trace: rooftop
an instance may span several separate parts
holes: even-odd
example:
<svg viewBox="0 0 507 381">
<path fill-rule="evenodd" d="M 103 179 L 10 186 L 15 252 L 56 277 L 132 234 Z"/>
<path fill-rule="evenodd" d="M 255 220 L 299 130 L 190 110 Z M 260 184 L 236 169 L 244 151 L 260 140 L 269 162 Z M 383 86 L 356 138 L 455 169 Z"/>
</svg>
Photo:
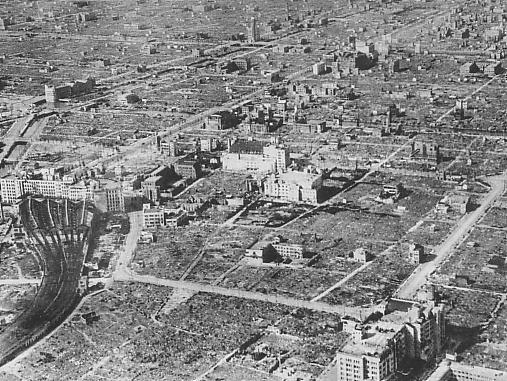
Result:
<svg viewBox="0 0 507 381">
<path fill-rule="evenodd" d="M 249 153 L 262 154 L 265 143 L 260 141 L 251 141 L 247 140 L 239 139 L 232 144 L 229 151 L 232 153 L 236 153 L 243 154 Z"/>
<path fill-rule="evenodd" d="M 276 177 L 286 183 L 298 184 L 305 183 L 312 183 L 318 179 L 322 176 L 320 173 L 315 173 L 299 171 L 288 171 L 278 174 Z"/>
<path fill-rule="evenodd" d="M 403 324 L 391 322 L 383 322 L 381 321 L 367 327 L 364 334 L 364 339 L 357 341 L 352 340 L 343 347 L 340 352 L 358 356 L 367 355 L 379 354 L 383 352 L 389 343 L 403 327 Z"/>
</svg>

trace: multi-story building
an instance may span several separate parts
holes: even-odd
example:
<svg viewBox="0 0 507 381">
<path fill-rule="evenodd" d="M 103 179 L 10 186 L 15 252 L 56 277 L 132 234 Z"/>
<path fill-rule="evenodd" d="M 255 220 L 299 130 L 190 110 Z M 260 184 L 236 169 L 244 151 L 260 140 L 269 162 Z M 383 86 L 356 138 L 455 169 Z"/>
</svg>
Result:
<svg viewBox="0 0 507 381">
<path fill-rule="evenodd" d="M 404 363 L 410 359 L 429 361 L 435 360 L 437 354 L 441 352 L 443 342 L 445 335 L 445 319 L 442 305 L 437 306 L 432 302 L 425 306 L 414 305 L 406 311 L 397 311 L 386 315 L 380 320 L 365 327 L 358 324 L 353 326 L 348 329 L 352 334 L 350 341 L 345 344 L 337 354 L 337 381 L 380 381 L 389 379 L 400 367 Z M 347 325 L 344 325 L 344 330 L 347 330 Z"/>
<path fill-rule="evenodd" d="M 266 196 L 290 202 L 304 202 L 314 204 L 318 203 L 320 201 L 323 182 L 322 174 L 308 170 L 304 172 L 292 171 L 270 175 L 263 182 L 264 189 L 264 193 Z"/>
<path fill-rule="evenodd" d="M 143 226 L 148 229 L 162 227 L 175 227 L 183 225 L 187 221 L 188 217 L 187 212 L 181 209 L 159 208 L 150 208 L 149 204 L 143 206 Z"/>
<path fill-rule="evenodd" d="M 14 176 L 10 176 L 0 179 L 0 191 L 2 202 L 11 204 L 15 203 L 18 199 L 26 195 L 39 195 L 47 197 L 62 198 L 67 198 L 73 200 L 93 200 L 94 192 L 98 187 L 97 183 L 93 181 L 87 183 L 83 182 L 73 184 L 63 180 L 27 179 L 21 179 Z"/>
<path fill-rule="evenodd" d="M 256 19 L 252 17 L 250 23 L 250 24 L 247 29 L 248 29 L 248 37 L 247 39 L 249 43 L 260 41 L 260 32 L 259 28 L 257 24 L 257 20 Z"/>
<path fill-rule="evenodd" d="M 237 121 L 233 114 L 228 111 L 220 111 L 216 113 L 211 115 L 206 118 L 205 127 L 208 130 L 223 130 L 227 129 L 232 128 L 237 124 Z"/>
<path fill-rule="evenodd" d="M 426 381 L 502 381 L 507 379 L 507 372 L 505 371 L 497 370 L 484 367 L 468 365 L 447 360 L 443 360 L 439 365 L 439 366 L 429 377 Z"/>
<path fill-rule="evenodd" d="M 70 98 L 72 94 L 70 85 L 53 86 L 49 85 L 45 85 L 45 98 L 47 103 L 56 103 L 59 99 Z"/>
<path fill-rule="evenodd" d="M 84 94 L 90 93 L 93 89 L 96 84 L 95 78 L 90 77 L 85 80 L 78 80 L 74 82 L 68 83 L 59 86 L 45 85 L 45 94 L 46 102 L 50 103 L 54 103 L 61 99 L 68 98 L 74 96 L 78 96 Z"/>
<path fill-rule="evenodd" d="M 287 259 L 294 260 L 298 260 L 303 259 L 306 252 L 305 245 L 283 242 L 282 242 L 280 237 L 276 236 L 267 236 L 262 239 L 246 250 L 246 255 L 254 258 L 261 259 L 265 262 L 271 262 L 275 260 L 283 260 Z"/>
<path fill-rule="evenodd" d="M 417 160 L 424 160 L 432 164 L 436 164 L 440 163 L 441 159 L 440 146 L 437 144 L 428 142 L 418 141 L 414 141 L 412 144 L 411 157 Z"/>
<path fill-rule="evenodd" d="M 164 140 L 158 135 L 157 135 L 155 139 L 156 146 L 158 152 L 168 155 L 172 157 L 178 156 L 181 154 L 181 150 L 177 142 L 172 140 L 168 142 Z"/>
<path fill-rule="evenodd" d="M 465 214 L 470 211 L 471 207 L 471 201 L 470 196 L 463 194 L 450 194 L 447 195 L 437 203 L 436 209 L 438 213 L 446 213 L 450 210 L 457 213 Z"/>
<path fill-rule="evenodd" d="M 176 178 L 173 168 L 165 166 L 160 166 L 149 173 L 145 179 L 141 184 L 142 194 L 143 192 L 144 197 L 152 202 L 157 202 L 160 198 L 160 193 L 167 188 L 172 180 Z"/>
<path fill-rule="evenodd" d="M 151 208 L 144 206 L 143 209 L 143 227 L 148 229 L 155 228 L 159 227 L 164 225 L 164 214 L 163 210 L 156 208 Z"/>
<path fill-rule="evenodd" d="M 396 184 L 386 184 L 384 185 L 382 190 L 377 198 L 377 201 L 387 203 L 393 203 L 396 201 L 403 195 L 404 191 L 403 185 L 400 183 Z"/>
<path fill-rule="evenodd" d="M 141 46 L 140 52 L 143 54 L 155 54 L 157 51 L 156 46 L 152 44 L 145 44 Z"/>
<path fill-rule="evenodd" d="M 191 179 L 193 180 L 202 177 L 202 171 L 201 164 L 196 160 L 189 157 L 179 159 L 175 166 L 175 170 L 178 175 L 184 178 Z"/>
<path fill-rule="evenodd" d="M 320 75 L 325 73 L 326 71 L 326 66 L 324 62 L 317 62 L 319 63 L 315 63 L 312 67 L 312 73 L 315 75 Z"/>
<path fill-rule="evenodd" d="M 304 134 L 311 134 L 322 133 L 326 131 L 327 130 L 325 121 L 311 121 L 307 123 L 294 123 L 291 125 L 293 133 L 294 132 Z"/>
<path fill-rule="evenodd" d="M 413 264 L 418 265 L 423 262 L 424 258 L 424 248 L 422 245 L 415 243 L 409 243 L 407 249 L 407 251 L 408 261 L 412 263 Z"/>
<path fill-rule="evenodd" d="M 6 18 L 0 18 L 0 30 L 6 30 L 9 25 L 11 24 L 10 19 Z"/>
<path fill-rule="evenodd" d="M 356 262 L 365 263 L 373 259 L 373 256 L 369 251 L 362 247 L 360 247 L 356 249 L 349 255 L 349 259 Z"/>
<path fill-rule="evenodd" d="M 273 172 L 280 172 L 285 171 L 289 163 L 289 153 L 286 147 L 282 145 L 265 145 L 261 142 L 253 141 L 238 140 L 230 146 L 228 152 L 223 155 L 222 159 L 223 169 L 231 171 L 250 171 L 266 173 Z"/>
<path fill-rule="evenodd" d="M 210 152 L 215 151 L 219 148 L 220 144 L 220 142 L 215 138 L 209 138 L 205 139 L 200 139 L 200 148 L 202 152 Z"/>
<path fill-rule="evenodd" d="M 288 258 L 293 260 L 302 259 L 305 253 L 305 249 L 303 245 L 295 244 L 280 243 L 276 244 L 272 244 L 273 248 L 279 256 L 285 259 Z"/>
<path fill-rule="evenodd" d="M 337 369 L 337 380 L 342 381 L 360 381 L 364 380 L 379 381 L 387 379 L 399 366 L 403 358 L 398 355 L 404 351 L 405 347 L 404 327 L 403 324 L 391 322 L 377 322 L 368 329 L 361 326 L 353 327 L 352 332 L 352 340 L 349 342 L 338 352 L 336 365 Z"/>
<path fill-rule="evenodd" d="M 233 61 L 239 71 L 247 71 L 249 70 L 251 66 L 251 62 L 249 58 L 247 57 L 240 57 L 233 60 Z"/>
<path fill-rule="evenodd" d="M 81 12 L 76 15 L 76 20 L 78 23 L 82 23 L 84 22 L 97 20 L 97 15 L 93 13 L 87 12 Z"/>
<path fill-rule="evenodd" d="M 267 157 L 274 158 L 276 165 L 276 172 L 285 172 L 290 162 L 289 152 L 284 145 L 279 145 L 271 144 L 263 148 L 263 155 Z"/>
<path fill-rule="evenodd" d="M 445 316 L 442 305 L 435 306 L 433 302 L 423 306 L 413 306 L 407 313 L 408 320 L 405 325 L 408 333 L 407 337 L 411 343 L 411 348 L 407 352 L 411 358 L 420 359 L 426 361 L 433 361 L 442 349 L 445 338 L 446 331 Z"/>
<path fill-rule="evenodd" d="M 142 182 L 141 186 L 144 197 L 152 202 L 156 202 L 160 199 L 160 195 L 162 187 L 162 183 L 163 181 L 162 176 L 150 176 Z"/>
<path fill-rule="evenodd" d="M 121 186 L 107 189 L 105 190 L 106 196 L 106 205 L 107 211 L 114 211 L 125 212 L 125 199 L 122 190 Z"/>
</svg>

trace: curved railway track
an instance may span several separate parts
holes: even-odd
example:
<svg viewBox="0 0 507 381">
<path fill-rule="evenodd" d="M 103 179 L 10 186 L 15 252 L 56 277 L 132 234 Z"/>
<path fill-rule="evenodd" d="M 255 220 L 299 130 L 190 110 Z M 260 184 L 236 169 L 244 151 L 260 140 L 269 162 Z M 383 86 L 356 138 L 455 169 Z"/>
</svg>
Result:
<svg viewBox="0 0 507 381">
<path fill-rule="evenodd" d="M 43 337 L 60 324 L 73 310 L 78 303 L 82 296 L 79 285 L 83 270 L 83 265 L 86 255 L 85 250 L 88 237 L 92 227 L 89 215 L 86 211 L 91 207 L 83 201 L 79 202 L 64 200 L 43 199 L 28 197 L 19 204 L 19 216 L 28 236 L 35 246 L 39 262 L 44 275 L 37 293 L 29 309 L 20 314 L 15 321 L 0 334 L 0 366 L 12 360 L 21 352 Z"/>
</svg>

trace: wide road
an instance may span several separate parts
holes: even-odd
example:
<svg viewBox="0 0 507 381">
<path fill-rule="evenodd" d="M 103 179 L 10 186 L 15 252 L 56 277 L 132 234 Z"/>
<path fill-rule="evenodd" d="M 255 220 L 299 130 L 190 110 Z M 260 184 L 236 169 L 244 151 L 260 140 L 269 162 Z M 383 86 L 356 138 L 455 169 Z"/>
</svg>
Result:
<svg viewBox="0 0 507 381">
<path fill-rule="evenodd" d="M 137 244 L 139 238 L 143 227 L 143 219 L 141 211 L 137 211 L 129 213 L 129 217 L 130 229 L 128 234 L 125 240 L 124 250 L 121 252 L 117 261 L 116 268 L 115 272 L 125 272 L 132 261 Z"/>
<path fill-rule="evenodd" d="M 273 294 L 266 294 L 258 292 L 247 291 L 194 282 L 186 281 L 163 279 L 148 275 L 142 275 L 136 274 L 130 270 L 126 269 L 114 272 L 113 277 L 114 281 L 135 282 L 188 290 L 195 292 L 203 292 L 216 294 L 229 297 L 233 297 L 285 305 L 296 308 L 304 308 L 312 310 L 336 314 L 343 316 L 347 315 L 363 320 L 375 311 L 375 307 L 351 307 L 340 305 L 332 305 L 327 303 L 297 299 L 295 298 Z"/>
<path fill-rule="evenodd" d="M 4 145 L 0 152 L 0 162 L 6 158 L 15 142 L 20 138 L 23 131 L 27 124 L 31 122 L 34 117 L 34 113 L 27 116 L 16 120 L 3 137 L 1 141 Z"/>
<path fill-rule="evenodd" d="M 450 255 L 453 251 L 461 242 L 467 238 L 471 230 L 480 220 L 497 199 L 503 195 L 507 175 L 507 171 L 502 175 L 488 178 L 487 180 L 492 186 L 491 190 L 486 195 L 477 209 L 467 214 L 461 218 L 456 227 L 443 243 L 436 247 L 435 252 L 436 258 L 429 262 L 419 265 L 407 280 L 403 283 L 395 294 L 395 297 L 402 299 L 409 299 L 413 298 L 419 289 L 426 284 L 429 275 L 433 273 Z"/>
<path fill-rule="evenodd" d="M 129 214 L 130 226 L 130 230 L 125 241 L 125 248 L 118 258 L 117 265 L 112 277 L 112 281 L 135 282 L 188 290 L 195 292 L 203 292 L 212 293 L 220 295 L 281 304 L 297 308 L 305 308 L 313 310 L 338 314 L 342 316 L 347 315 L 355 317 L 362 320 L 369 316 L 376 309 L 373 307 L 350 307 L 339 305 L 331 305 L 323 302 L 302 300 L 290 297 L 235 289 L 181 280 L 171 280 L 159 278 L 148 275 L 139 275 L 132 271 L 129 267 L 134 255 L 135 250 L 142 228 L 142 212 L 134 212 Z"/>
</svg>

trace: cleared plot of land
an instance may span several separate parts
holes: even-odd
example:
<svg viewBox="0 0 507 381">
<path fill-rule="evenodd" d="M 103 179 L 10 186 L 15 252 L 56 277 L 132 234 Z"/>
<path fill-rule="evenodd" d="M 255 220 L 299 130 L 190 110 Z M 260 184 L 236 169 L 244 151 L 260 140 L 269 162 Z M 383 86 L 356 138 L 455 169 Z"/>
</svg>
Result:
<svg viewBox="0 0 507 381">
<path fill-rule="evenodd" d="M 484 366 L 495 369 L 502 370 L 507 369 L 507 307 L 504 302 L 497 315 L 483 332 L 479 335 L 477 343 L 467 350 L 464 361 L 473 365 Z"/>
<path fill-rule="evenodd" d="M 109 136 L 103 143 L 120 141 L 136 137 L 144 137 L 154 133 L 164 128 L 168 120 L 153 118 L 143 114 L 137 114 L 133 112 L 116 112 L 94 113 L 75 112 L 71 113 L 64 113 L 63 116 L 51 116 L 47 125 L 44 129 L 42 139 L 82 141 L 90 143 L 101 137 Z"/>
<path fill-rule="evenodd" d="M 208 237 L 215 228 L 204 226 L 190 225 L 171 229 L 172 228 L 156 230 L 157 241 L 150 244 L 139 244 L 136 250 L 133 267 L 140 274 L 148 274 L 169 279 L 179 279 L 185 271 L 187 267 L 198 254 L 203 246 Z"/>
<path fill-rule="evenodd" d="M 302 310 L 296 310 L 282 318 L 275 326 L 267 327 L 255 341 L 239 350 L 230 361 L 210 374 L 208 380 L 213 380 L 226 370 L 230 371 L 232 378 L 228 376 L 226 380 L 241 380 L 240 375 L 251 374 L 260 374 L 258 379 L 273 380 L 281 380 L 286 378 L 287 374 L 296 374 L 303 379 L 311 379 L 318 376 L 335 355 L 335 351 L 343 345 L 349 334 L 340 331 L 338 322 L 335 316 L 323 313 L 319 313 Z"/>
<path fill-rule="evenodd" d="M 37 291 L 37 285 L 2 285 L 0 288 L 0 332 L 3 332 L 20 313 L 29 308 L 32 303 Z"/>
<path fill-rule="evenodd" d="M 7 279 L 30 278 L 32 279 L 41 277 L 41 271 L 38 264 L 32 247 L 28 247 L 24 245 L 18 244 L 10 246 L 3 244 L 0 253 L 0 279 Z"/>
<path fill-rule="evenodd" d="M 435 246 L 442 242 L 445 237 L 449 234 L 452 229 L 452 224 L 448 223 L 441 222 L 435 221 L 425 221 L 419 226 L 415 229 L 408 232 L 404 239 L 404 240 L 411 241 L 415 242 L 424 246 Z"/>
<path fill-rule="evenodd" d="M 244 225 L 253 225 L 271 227 L 279 227 L 290 221 L 305 212 L 310 210 L 310 206 L 284 204 L 275 202 L 257 201 L 245 212 L 241 216 L 236 222 L 237 224 Z"/>
<path fill-rule="evenodd" d="M 188 280 L 195 280 L 200 282 L 209 283 L 213 282 L 232 266 L 238 262 L 245 253 L 245 249 L 253 245 L 262 235 L 262 230 L 256 229 L 249 229 L 238 226 L 231 226 L 217 227 L 213 225 L 199 224 L 191 224 L 183 227 L 159 229 L 154 232 L 157 238 L 156 242 L 148 244 L 138 244 L 136 251 L 133 267 L 137 273 L 154 275 L 158 277 L 170 279 L 179 279 L 194 261 L 198 260 L 192 270 L 188 275 Z"/>
<path fill-rule="evenodd" d="M 341 331 L 336 316 L 321 312 L 308 311 L 299 309 L 286 318 L 281 321 L 278 327 L 281 333 L 295 336 L 302 339 L 302 343 L 301 347 L 295 350 L 296 354 L 306 362 L 325 366 L 334 358 L 336 349 L 340 348 L 344 343 L 348 336 L 348 334 Z"/>
<path fill-rule="evenodd" d="M 207 198 L 212 196 L 220 198 L 221 197 L 225 198 L 226 195 L 238 196 L 243 195 L 246 191 L 246 181 L 249 176 L 245 174 L 228 172 L 217 170 L 202 180 L 186 192 L 185 193 L 185 197 L 192 196 Z"/>
<path fill-rule="evenodd" d="M 282 381 L 283 378 L 256 369 L 238 365 L 231 363 L 226 363 L 218 367 L 210 374 L 203 379 L 206 381 L 224 381 L 222 380 L 235 381 L 251 380 L 262 381 Z"/>
<path fill-rule="evenodd" d="M 457 329 L 462 328 L 477 328 L 487 322 L 492 312 L 501 298 L 497 295 L 493 295 L 481 292 L 459 290 L 448 288 L 441 288 L 437 287 L 437 293 L 446 304 L 446 317 L 450 325 Z"/>
<path fill-rule="evenodd" d="M 507 289 L 505 278 L 507 272 L 507 268 L 505 260 L 507 257 L 507 234 L 502 230 L 483 228 L 477 228 L 472 231 L 467 241 L 462 243 L 458 248 L 440 268 L 437 274 L 446 277 L 451 285 L 461 286 L 498 292 L 505 292 Z"/>
<path fill-rule="evenodd" d="M 488 212 L 485 217 L 481 220 L 481 224 L 493 227 L 500 228 L 507 228 L 507 208 L 493 207 Z"/>
<path fill-rule="evenodd" d="M 97 295 L 87 301 L 68 323 L 64 324 L 59 330 L 26 358 L 22 360 L 17 372 L 25 379 L 50 380 L 74 380 L 90 371 L 95 365 L 99 364 L 108 356 L 113 356 L 113 349 L 117 349 L 138 335 L 140 328 L 147 327 L 155 324 L 149 318 L 150 314 L 159 309 L 156 301 L 161 301 L 171 289 L 138 285 L 133 289 L 126 285 L 113 289 L 113 293 L 107 292 Z M 133 369 L 126 367 L 127 372 Z"/>
<path fill-rule="evenodd" d="M 311 250 L 319 255 L 318 260 L 312 266 L 318 269 L 324 269 L 332 274 L 344 276 L 359 267 L 361 264 L 347 260 L 352 254 L 354 250 L 361 248 L 366 250 L 375 256 L 379 254 L 386 249 L 390 244 L 389 242 L 377 241 L 353 241 L 348 239 L 336 240 L 331 237 L 326 237 L 321 241 L 322 245 L 315 245 L 309 244 L 310 250 Z"/>
<path fill-rule="evenodd" d="M 99 146 L 93 146 L 88 143 L 79 142 L 74 140 L 57 141 L 51 140 L 53 141 L 43 141 L 32 144 L 27 154 L 24 159 L 26 164 L 35 161 L 39 163 L 41 167 L 52 167 L 57 163 L 68 167 L 80 165 L 85 161 L 98 159 L 103 153 L 107 153 L 109 149 Z"/>
<path fill-rule="evenodd" d="M 260 262 L 258 266 L 243 265 L 228 274 L 222 281 L 220 285 L 233 288 L 237 288 L 252 291 L 259 291 L 269 293 L 282 293 L 296 297 L 306 299 L 315 296 L 343 278 L 358 267 L 360 264 L 339 259 L 335 261 L 320 259 L 314 266 L 293 268 L 262 265 Z"/>
<path fill-rule="evenodd" d="M 334 290 L 321 300 L 331 304 L 342 304 L 351 306 L 355 306 L 378 303 L 390 296 L 411 273 L 415 268 L 415 266 L 406 261 L 406 257 L 392 251 L 386 254 L 378 257 L 367 267 L 361 271 L 349 280 L 341 287 Z"/>
<path fill-rule="evenodd" d="M 208 379 L 213 380 L 228 369 L 240 367 L 230 375 L 247 375 L 259 373 L 252 368 L 261 369 L 274 362 L 274 357 L 263 363 L 251 358 L 259 344 L 283 355 L 285 359 L 278 372 L 290 366 L 312 375 L 318 375 L 329 362 L 348 335 L 340 331 L 338 319 L 335 315 L 315 312 L 267 303 L 200 293 L 173 305 L 171 309 L 164 308 L 172 299 L 172 289 L 126 282 L 89 298 L 76 313 L 73 318 L 14 367 L 13 373 L 23 379 L 52 380 L 75 380 L 82 376 L 84 380 L 93 380 L 97 378 L 118 379 L 124 377 L 146 380 L 159 379 L 174 381 L 184 381 L 193 379 L 206 371 L 221 358 L 235 350 L 241 348 L 228 363 L 211 374 Z M 245 361 L 250 362 L 252 369 L 240 370 Z M 279 381 L 274 376 L 264 380 Z"/>
<path fill-rule="evenodd" d="M 228 286 L 238 286 L 243 289 L 271 294 L 281 295 L 304 299 L 311 299 L 331 286 L 343 278 L 343 275 L 333 274 L 329 272 L 311 268 L 293 269 L 289 268 L 273 267 L 269 269 L 258 269 L 247 267 L 236 270 L 226 278 L 222 284 Z M 250 271 L 257 275 L 257 277 L 248 281 Z M 244 274 L 247 279 L 242 279 Z"/>
<path fill-rule="evenodd" d="M 402 216 L 380 213 L 371 213 L 367 211 L 356 211 L 344 209 L 338 206 L 323 207 L 323 210 L 301 218 L 290 226 L 293 229 L 308 232 L 315 232 L 322 235 L 335 237 L 337 239 L 342 238 L 362 240 L 378 240 L 395 241 L 399 240 L 414 222 L 405 220 Z"/>
</svg>

